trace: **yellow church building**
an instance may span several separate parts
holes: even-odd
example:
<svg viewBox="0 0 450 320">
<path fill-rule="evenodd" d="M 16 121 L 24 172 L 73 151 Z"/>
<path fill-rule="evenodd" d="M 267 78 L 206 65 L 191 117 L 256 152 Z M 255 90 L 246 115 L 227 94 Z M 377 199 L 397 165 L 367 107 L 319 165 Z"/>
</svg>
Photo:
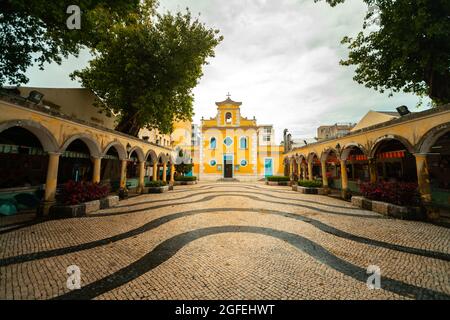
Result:
<svg viewBox="0 0 450 320">
<path fill-rule="evenodd" d="M 274 130 L 272 125 L 258 125 L 256 119 L 248 119 L 241 114 L 241 102 L 234 102 L 228 94 L 227 100 L 220 102 L 216 102 L 217 110 L 217 116 L 208 120 L 202 119 L 200 130 L 200 141 L 198 146 L 193 146 L 194 174 L 201 180 L 211 181 L 224 180 L 253 181 L 261 180 L 268 176 L 283 174 L 283 147 L 276 144 Z"/>
</svg>

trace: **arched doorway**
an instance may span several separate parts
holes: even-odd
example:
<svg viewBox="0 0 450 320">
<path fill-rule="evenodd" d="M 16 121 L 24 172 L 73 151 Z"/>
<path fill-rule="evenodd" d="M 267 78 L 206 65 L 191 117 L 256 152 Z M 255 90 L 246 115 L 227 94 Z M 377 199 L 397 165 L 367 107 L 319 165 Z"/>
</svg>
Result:
<svg viewBox="0 0 450 320">
<path fill-rule="evenodd" d="M 300 162 L 300 167 L 301 171 L 300 176 L 300 180 L 307 180 L 308 178 L 308 166 L 306 158 L 304 156 L 300 156 L 299 160 Z"/>
<path fill-rule="evenodd" d="M 299 181 L 298 162 L 296 157 L 292 157 L 291 159 L 292 177 L 293 181 Z"/>
<path fill-rule="evenodd" d="M 449 131 L 439 137 L 429 151 L 427 158 L 432 199 L 433 204 L 445 209 L 446 216 L 449 216 L 450 210 L 450 131 Z"/>
<path fill-rule="evenodd" d="M 289 177 L 290 177 L 290 162 L 289 158 L 284 158 L 284 176 Z"/>
<path fill-rule="evenodd" d="M 326 167 L 326 171 L 328 183 L 328 187 L 336 189 L 341 189 L 340 177 L 341 173 L 340 166 L 340 161 L 337 154 L 334 150 L 329 150 L 326 154 L 326 160 L 325 158 Z"/>
<path fill-rule="evenodd" d="M 360 186 L 362 183 L 369 182 L 370 180 L 369 159 L 365 152 L 359 146 L 353 145 L 344 149 L 342 156 L 346 163 L 347 174 L 348 178 L 348 188 L 351 192 L 358 193 L 360 192 Z"/>
<path fill-rule="evenodd" d="M 111 146 L 103 157 L 101 164 L 101 180 L 102 184 L 107 184 L 111 186 L 111 191 L 115 191 L 119 190 L 120 186 L 121 170 L 121 160 L 118 151 L 115 146 Z"/>
<path fill-rule="evenodd" d="M 156 168 L 158 167 L 154 165 L 158 163 L 158 158 L 156 154 L 153 150 L 150 150 L 147 154 L 145 160 L 145 183 L 146 183 L 152 180 L 157 180 L 157 170 L 155 170 L 155 166 Z"/>
<path fill-rule="evenodd" d="M 322 180 L 322 174 L 321 163 L 319 158 L 316 153 L 311 155 L 312 159 L 312 180 Z"/>
<path fill-rule="evenodd" d="M 139 185 L 139 157 L 137 151 L 132 151 L 129 157 L 129 161 L 127 163 L 127 188 L 131 191 L 136 191 Z"/>
<path fill-rule="evenodd" d="M 417 176 L 416 163 L 414 155 L 410 153 L 407 146 L 402 142 L 396 139 L 385 139 L 378 143 L 375 149 L 374 155 L 376 159 L 377 176 L 379 181 L 396 182 L 413 182 L 417 183 Z"/>
<path fill-rule="evenodd" d="M 92 162 L 90 150 L 86 143 L 80 139 L 74 139 L 65 149 L 62 153 L 60 159 L 58 173 L 58 184 L 63 184 L 69 181 L 73 181 L 77 182 L 84 181 L 92 181 L 93 171 L 93 162 Z"/>
<path fill-rule="evenodd" d="M 158 180 L 162 181 L 163 179 L 164 165 L 166 162 L 166 158 L 164 154 L 160 154 L 158 158 Z M 166 174 L 167 172 L 167 164 L 166 166 Z"/>
<path fill-rule="evenodd" d="M 48 163 L 48 155 L 40 141 L 35 134 L 24 128 L 17 126 L 13 126 L 1 132 L 0 133 L 0 217 L 11 216 L 21 213 L 30 213 L 34 216 L 35 212 L 43 198 L 46 180 Z M 4 218 L 0 224 L 4 225 Z"/>
</svg>

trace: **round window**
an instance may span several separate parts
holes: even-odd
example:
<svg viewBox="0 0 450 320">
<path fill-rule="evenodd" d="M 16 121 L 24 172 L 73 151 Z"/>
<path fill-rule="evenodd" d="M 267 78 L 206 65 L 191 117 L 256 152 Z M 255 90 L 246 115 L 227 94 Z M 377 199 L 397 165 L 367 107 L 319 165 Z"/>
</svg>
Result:
<svg viewBox="0 0 450 320">
<path fill-rule="evenodd" d="M 233 141 L 230 137 L 228 137 L 224 140 L 224 144 L 229 147 L 230 146 L 232 145 Z"/>
<path fill-rule="evenodd" d="M 241 162 L 241 166 L 245 167 L 245 165 L 246 167 L 248 163 L 247 160 L 242 160 Z"/>
<path fill-rule="evenodd" d="M 217 163 L 216 160 L 211 160 L 210 163 L 211 166 L 216 166 Z"/>
</svg>

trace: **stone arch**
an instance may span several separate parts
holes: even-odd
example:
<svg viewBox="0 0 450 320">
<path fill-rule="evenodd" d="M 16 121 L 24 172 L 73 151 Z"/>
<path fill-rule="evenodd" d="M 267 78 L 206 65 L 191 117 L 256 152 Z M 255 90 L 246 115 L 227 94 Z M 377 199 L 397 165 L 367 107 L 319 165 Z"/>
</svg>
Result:
<svg viewBox="0 0 450 320">
<path fill-rule="evenodd" d="M 368 150 L 362 145 L 358 143 L 354 142 L 350 142 L 352 143 L 347 143 L 347 144 L 343 146 L 340 158 L 342 159 L 340 160 L 347 160 L 348 156 L 349 156 L 352 149 L 352 148 L 356 148 L 360 150 L 366 156 L 370 155 L 369 154 Z"/>
<path fill-rule="evenodd" d="M 149 162 L 149 163 L 153 164 L 157 163 L 158 159 L 158 157 L 155 151 L 151 149 L 150 149 L 147 153 L 145 157 L 145 161 Z"/>
<path fill-rule="evenodd" d="M 316 152 L 314 151 L 313 151 L 309 153 L 306 159 L 307 159 L 307 162 L 311 162 L 314 158 L 316 156 L 320 161 L 320 158 Z"/>
<path fill-rule="evenodd" d="M 295 155 L 293 155 L 289 157 L 289 162 L 292 163 L 297 161 L 297 159 Z"/>
<path fill-rule="evenodd" d="M 91 157 L 95 157 L 99 158 L 103 155 L 99 146 L 96 140 L 91 136 L 87 134 L 81 133 L 82 134 L 78 134 L 74 135 L 67 139 L 61 147 L 59 151 L 62 153 L 63 152 L 68 148 L 70 144 L 76 140 L 80 140 L 85 143 L 88 148 L 90 152 Z"/>
<path fill-rule="evenodd" d="M 420 140 L 415 149 L 419 152 L 422 153 L 429 153 L 431 148 L 439 139 L 439 138 L 445 134 L 450 131 L 450 122 L 449 122 L 442 124 L 433 128 L 426 133 Z"/>
<path fill-rule="evenodd" d="M 330 148 L 326 148 L 322 153 L 319 159 L 322 161 L 326 161 L 328 157 L 331 152 L 333 152 L 337 155 L 338 159 L 340 156 L 339 152 L 334 148 L 328 147 Z"/>
<path fill-rule="evenodd" d="M 160 153 L 158 157 L 158 163 L 164 164 L 165 162 L 167 165 L 167 158 L 165 154 L 164 153 Z"/>
<path fill-rule="evenodd" d="M 109 143 L 104 150 L 102 156 L 105 156 L 111 148 L 115 147 L 113 148 L 117 151 L 120 160 L 125 160 L 129 157 L 127 157 L 127 153 L 124 146 L 119 142 L 118 141 L 114 141 L 110 143 Z"/>
<path fill-rule="evenodd" d="M 25 129 L 29 131 L 36 136 L 39 140 L 44 150 L 44 151 L 52 153 L 53 152 L 58 152 L 59 148 L 58 143 L 56 139 L 52 133 L 45 127 L 39 123 L 31 120 L 11 120 L 13 121 L 8 121 L 0 124 L 0 133 L 4 131 L 13 127 L 20 127 Z"/>
<path fill-rule="evenodd" d="M 143 162 L 145 158 L 143 157 L 145 157 L 144 153 L 140 147 L 136 146 L 130 150 L 130 151 L 128 155 L 128 159 L 130 159 L 131 155 L 134 153 L 136 153 L 138 157 L 138 161 L 141 162 Z"/>
<path fill-rule="evenodd" d="M 384 142 L 392 140 L 396 140 L 402 143 L 411 154 L 415 154 L 415 150 L 412 144 L 405 138 L 401 136 L 395 135 L 386 135 L 381 137 L 380 137 L 374 141 L 374 143 L 369 153 L 369 157 L 372 158 L 376 156 L 377 151 L 382 144 Z"/>
<path fill-rule="evenodd" d="M 302 154 L 299 154 L 298 156 L 298 160 L 301 164 L 303 161 L 303 160 L 307 161 L 307 157 Z"/>
</svg>

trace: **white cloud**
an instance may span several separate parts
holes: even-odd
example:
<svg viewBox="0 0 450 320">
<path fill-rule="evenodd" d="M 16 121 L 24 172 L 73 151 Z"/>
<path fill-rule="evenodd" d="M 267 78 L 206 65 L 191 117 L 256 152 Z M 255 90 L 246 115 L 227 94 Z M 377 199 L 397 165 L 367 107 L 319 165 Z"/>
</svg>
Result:
<svg viewBox="0 0 450 320">
<path fill-rule="evenodd" d="M 247 117 L 256 116 L 259 123 L 273 124 L 277 131 L 277 138 L 281 139 L 283 129 L 288 128 L 297 136 L 314 138 L 318 125 L 358 121 L 369 109 L 394 110 L 396 106 L 403 104 L 414 107 L 419 99 L 413 95 L 399 94 L 390 99 L 386 94 L 380 94 L 353 81 L 353 69 L 339 65 L 339 61 L 346 56 L 347 49 L 339 44 L 343 36 L 356 34 L 361 28 L 366 8 L 363 1 L 350 1 L 333 9 L 323 2 L 315 3 L 311 0 L 161 0 L 161 11 L 169 10 L 176 11 L 189 7 L 193 14 L 201 13 L 200 19 L 208 25 L 219 29 L 225 38 L 216 51 L 216 56 L 204 70 L 204 75 L 195 91 L 195 121 L 214 116 L 216 111 L 215 101 L 223 100 L 229 90 L 233 99 L 243 101 L 242 112 Z M 86 65 L 87 55 L 78 60 L 72 58 L 61 67 L 53 65 L 44 72 L 30 71 L 32 86 L 78 86 L 69 80 L 67 75 L 77 67 Z"/>
</svg>

